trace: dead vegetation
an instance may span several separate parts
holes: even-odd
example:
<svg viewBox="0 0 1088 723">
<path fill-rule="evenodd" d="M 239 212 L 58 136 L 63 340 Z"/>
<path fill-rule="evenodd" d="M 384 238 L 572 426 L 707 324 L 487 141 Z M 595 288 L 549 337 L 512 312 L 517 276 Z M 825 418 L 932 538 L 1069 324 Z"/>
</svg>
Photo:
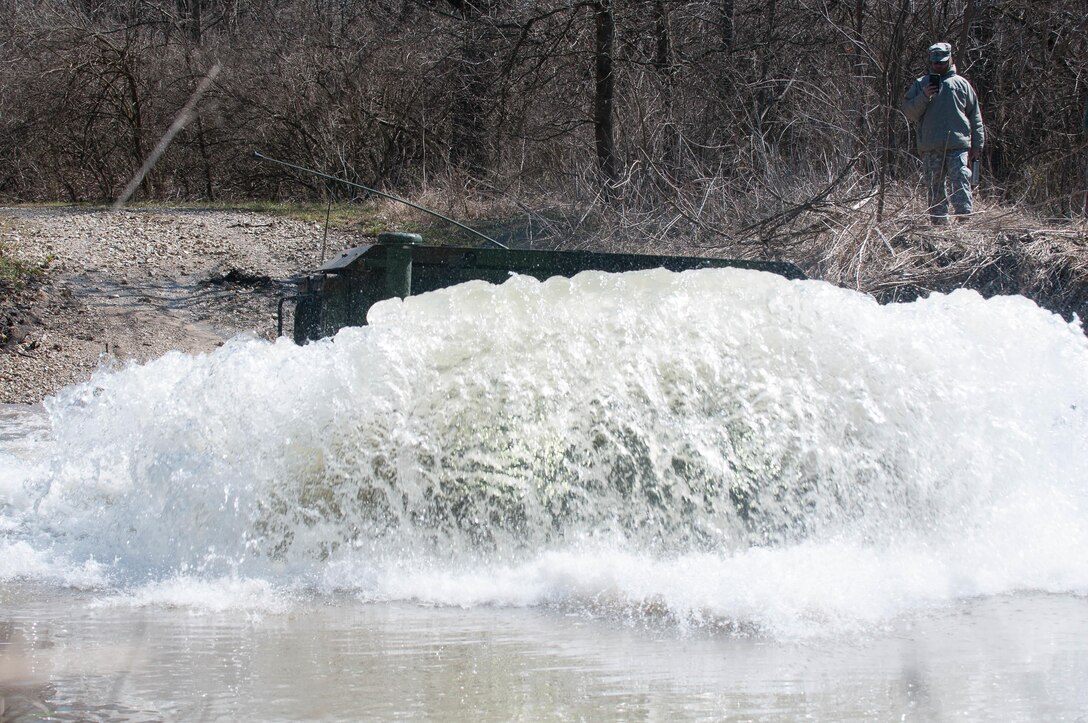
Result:
<svg viewBox="0 0 1088 723">
<path fill-rule="evenodd" d="M 975 213 L 948 226 L 932 226 L 920 200 L 921 185 L 898 184 L 886 188 L 881 202 L 874 179 L 855 172 L 850 163 L 844 169 L 803 178 L 747 178 L 743 183 L 717 178 L 672 187 L 668 203 L 651 202 L 638 193 L 636 180 L 618 201 L 574 207 L 543 197 L 521 200 L 509 193 L 495 199 L 488 189 L 429 189 L 426 199 L 446 213 L 456 215 L 504 243 L 527 247 L 660 253 L 791 261 L 811 277 L 872 295 L 881 302 L 907 302 L 930 294 L 968 287 L 986 296 L 1020 294 L 1067 319 L 1088 320 L 1088 218 L 1046 219 L 1028 210 L 998 203 L 985 186 L 976 193 Z M 389 227 L 420 229 L 431 242 L 459 242 L 457 230 L 415 210 L 384 201 L 374 215 Z"/>
<path fill-rule="evenodd" d="M 1088 15 L 1072 0 L 931 3 L 692 0 L 363 1 L 220 0 L 0 3 L 0 196 L 13 201 L 113 201 L 137 178 L 139 201 L 285 201 L 365 209 L 353 231 L 371 235 L 385 229 L 422 231 L 436 241 L 471 241 L 449 225 L 367 195 L 364 185 L 431 207 L 509 244 L 553 248 L 588 248 L 789 260 L 816 277 L 893 301 L 966 286 L 986 294 L 1021 293 L 1064 315 L 1084 314 L 1086 139 L 1082 121 L 1088 84 Z M 917 204 L 921 188 L 912 127 L 898 109 L 904 90 L 924 68 L 925 48 L 937 39 L 953 42 L 957 68 L 977 88 L 987 129 L 978 215 L 952 228 L 931 228 Z M 349 187 L 255 159 L 254 150 L 356 183 Z M 139 174 L 151 156 L 158 159 L 146 176 Z"/>
</svg>

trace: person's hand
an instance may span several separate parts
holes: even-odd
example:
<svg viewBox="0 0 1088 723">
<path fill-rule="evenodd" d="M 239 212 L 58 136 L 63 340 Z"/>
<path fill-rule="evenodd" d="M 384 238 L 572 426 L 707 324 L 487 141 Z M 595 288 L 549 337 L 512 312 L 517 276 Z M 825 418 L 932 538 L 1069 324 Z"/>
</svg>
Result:
<svg viewBox="0 0 1088 723">
<path fill-rule="evenodd" d="M 981 150 L 976 148 L 971 148 L 968 153 L 968 162 L 969 164 L 978 159 L 981 154 Z"/>
<path fill-rule="evenodd" d="M 938 92 L 939 88 L 937 85 L 927 84 L 923 88 L 922 93 L 928 98 L 932 98 Z"/>
</svg>

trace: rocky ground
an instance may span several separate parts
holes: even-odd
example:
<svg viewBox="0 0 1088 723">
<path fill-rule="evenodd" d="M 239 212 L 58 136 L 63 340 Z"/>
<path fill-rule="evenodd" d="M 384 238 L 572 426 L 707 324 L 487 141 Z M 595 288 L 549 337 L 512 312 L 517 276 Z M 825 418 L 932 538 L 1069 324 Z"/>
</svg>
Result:
<svg viewBox="0 0 1088 723">
<path fill-rule="evenodd" d="M 272 216 L 238 211 L 138 210 L 117 211 L 51 208 L 0 208 L 0 242 L 8 254 L 46 270 L 38 282 L 17 293 L 5 287 L 0 295 L 0 403 L 36 403 L 66 385 L 86 380 L 99 365 L 150 360 L 172 350 L 194 353 L 208 352 L 239 333 L 274 338 L 278 298 L 291 290 L 290 278 L 319 265 L 323 238 L 321 225 Z M 363 241 L 332 233 L 325 241 L 327 255 Z"/>
</svg>

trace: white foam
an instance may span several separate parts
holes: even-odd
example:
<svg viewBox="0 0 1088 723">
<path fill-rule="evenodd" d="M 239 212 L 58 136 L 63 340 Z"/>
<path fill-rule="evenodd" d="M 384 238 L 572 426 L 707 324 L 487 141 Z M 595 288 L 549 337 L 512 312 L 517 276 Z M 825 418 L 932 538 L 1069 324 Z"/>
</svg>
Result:
<svg viewBox="0 0 1088 723">
<path fill-rule="evenodd" d="M 204 579 L 180 575 L 165 580 L 153 582 L 119 593 L 100 598 L 93 603 L 97 607 L 153 607 L 182 608 L 201 613 L 210 613 L 228 611 L 242 611 L 252 614 L 281 614 L 288 611 L 297 597 L 292 591 L 277 586 L 266 580 L 247 578 L 228 578 Z"/>
<path fill-rule="evenodd" d="M 53 583 L 66 587 L 82 589 L 93 589 L 108 583 L 109 578 L 106 566 L 92 558 L 74 562 L 46 546 L 39 549 L 24 541 L 8 541 L 0 538 L 0 581 L 9 580 L 28 580 Z M 6 532 L 0 528 L 0 534 Z"/>
<path fill-rule="evenodd" d="M 0 579 L 107 560 L 110 578 L 150 604 L 248 606 L 283 589 L 351 590 L 365 597 L 454 605 L 570 605 L 587 610 L 660 610 L 672 620 L 719 622 L 794 636 L 873 625 L 913 608 L 967 596 L 1027 589 L 1087 593 L 1088 521 L 1088 342 L 1078 328 L 1018 297 L 985 300 L 971 291 L 939 295 L 912 304 L 880 306 L 868 297 L 828 285 L 736 270 L 671 273 L 660 270 L 617 275 L 591 273 L 541 282 L 518 276 L 499 286 L 477 282 L 374 306 L 369 325 L 308 346 L 240 339 L 202 357 L 171 354 L 145 365 L 105 371 L 47 402 L 53 430 L 0 473 L 0 538 L 26 560 L 0 567 Z"/>
</svg>

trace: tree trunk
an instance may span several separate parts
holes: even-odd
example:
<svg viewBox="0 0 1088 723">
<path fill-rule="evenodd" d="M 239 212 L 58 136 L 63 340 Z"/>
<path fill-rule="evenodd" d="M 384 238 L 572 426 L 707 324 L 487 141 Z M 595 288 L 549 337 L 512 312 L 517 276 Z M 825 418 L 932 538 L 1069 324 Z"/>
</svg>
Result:
<svg viewBox="0 0 1088 723">
<path fill-rule="evenodd" d="M 450 160 L 453 165 L 472 174 L 482 174 L 488 170 L 491 160 L 491 145 L 489 141 L 488 115 L 493 99 L 493 74 L 492 63 L 496 42 L 495 31 L 489 19 L 496 3 L 491 2 L 453 3 L 459 9 L 464 22 L 452 115 L 452 139 Z"/>
<path fill-rule="evenodd" d="M 183 35 L 193 48 L 201 45 L 201 6 L 202 0 L 176 0 L 177 22 Z"/>
<path fill-rule="evenodd" d="M 671 33 L 665 0 L 653 0 L 653 13 L 655 42 L 653 63 L 661 84 L 661 94 L 662 114 L 661 123 L 663 150 L 661 159 L 666 167 L 673 168 L 677 165 L 679 157 L 679 139 L 674 110 L 674 67 L 672 53 Z"/>
<path fill-rule="evenodd" d="M 593 6 L 595 10 L 595 81 L 593 105 L 593 119 L 598 167 L 605 185 L 606 196 L 612 196 L 618 179 L 618 165 L 615 152 L 614 129 L 614 96 L 615 90 L 613 60 L 615 33 L 615 22 L 612 0 L 597 0 Z"/>
<path fill-rule="evenodd" d="M 722 0 L 721 9 L 721 24 L 722 30 L 721 35 L 722 49 L 727 55 L 733 52 L 735 41 L 735 0 Z"/>
<path fill-rule="evenodd" d="M 963 12 L 961 30 L 958 47 L 954 49 L 954 53 L 959 54 L 966 62 L 966 57 L 969 41 L 971 25 L 973 21 L 975 13 L 975 4 L 974 0 L 966 0 L 966 4 Z"/>
</svg>

